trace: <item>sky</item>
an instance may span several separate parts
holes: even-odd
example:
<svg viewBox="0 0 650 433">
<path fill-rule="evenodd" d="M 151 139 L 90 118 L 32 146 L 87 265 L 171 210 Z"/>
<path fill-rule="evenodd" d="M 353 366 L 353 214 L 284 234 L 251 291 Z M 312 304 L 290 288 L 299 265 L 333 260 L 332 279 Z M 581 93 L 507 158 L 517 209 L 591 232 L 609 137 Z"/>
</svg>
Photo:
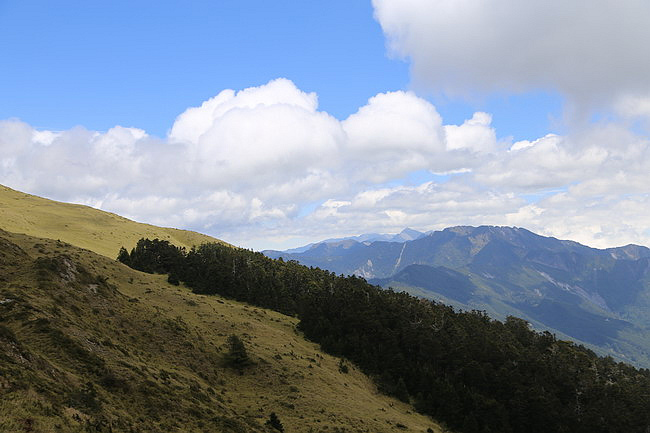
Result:
<svg viewBox="0 0 650 433">
<path fill-rule="evenodd" d="M 144 222 L 199 231 L 250 249 L 284 249 L 327 238 L 372 232 L 395 233 L 406 227 L 429 231 L 457 225 L 509 225 L 601 248 L 632 243 L 650 245 L 650 29 L 643 18 L 650 15 L 650 3 L 644 0 L 558 2 L 545 0 L 349 0 L 317 2 L 243 0 L 168 2 L 138 1 L 0 1 L 0 183 L 22 191 L 62 201 L 86 204 Z"/>
</svg>

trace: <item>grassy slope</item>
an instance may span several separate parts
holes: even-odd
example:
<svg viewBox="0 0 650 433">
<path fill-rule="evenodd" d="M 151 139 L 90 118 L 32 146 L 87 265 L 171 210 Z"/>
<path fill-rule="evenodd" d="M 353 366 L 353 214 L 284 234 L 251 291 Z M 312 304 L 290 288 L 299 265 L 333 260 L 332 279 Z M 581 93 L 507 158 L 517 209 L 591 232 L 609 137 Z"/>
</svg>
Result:
<svg viewBox="0 0 650 433">
<path fill-rule="evenodd" d="M 87 206 L 64 203 L 50 200 L 16 191 L 0 185 L 0 228 L 11 232 L 28 234 L 34 236 L 60 240 L 95 252 L 111 258 L 115 258 L 121 246 L 133 247 L 139 239 L 144 237 L 168 240 L 175 245 L 189 247 L 207 242 L 222 242 L 214 238 L 196 232 L 167 228 L 162 228 L 132 221 L 114 214 L 98 210 Z"/>
<path fill-rule="evenodd" d="M 61 242 L 0 231 L 0 432 L 50 432 L 103 431 L 110 422 L 114 431 L 169 432 L 263 432 L 264 422 L 272 410 L 278 414 L 287 432 L 336 432 L 443 431 L 440 427 L 424 416 L 412 413 L 412 407 L 378 394 L 370 380 L 351 366 L 347 375 L 338 371 L 339 360 L 319 351 L 318 346 L 305 340 L 296 329 L 297 319 L 217 297 L 196 295 L 185 288 L 168 285 L 164 276 L 140 273 L 107 258 Z M 240 375 L 224 363 L 226 337 L 234 332 L 242 337 L 255 364 Z"/>
</svg>

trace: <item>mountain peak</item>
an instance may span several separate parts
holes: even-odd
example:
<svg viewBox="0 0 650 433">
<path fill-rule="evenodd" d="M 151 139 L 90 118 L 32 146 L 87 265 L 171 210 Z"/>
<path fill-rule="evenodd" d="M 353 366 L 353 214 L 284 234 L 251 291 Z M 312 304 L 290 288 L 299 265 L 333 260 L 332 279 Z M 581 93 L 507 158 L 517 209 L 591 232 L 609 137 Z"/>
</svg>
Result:
<svg viewBox="0 0 650 433">
<path fill-rule="evenodd" d="M 453 233 L 462 236 L 468 236 L 491 235 L 500 237 L 511 240 L 522 236 L 529 237 L 529 236 L 540 237 L 540 236 L 526 229 L 514 226 L 502 226 L 483 225 L 479 226 L 456 226 L 443 229 L 442 232 Z"/>
<path fill-rule="evenodd" d="M 454 227 L 449 227 L 442 230 L 444 232 L 450 232 L 455 233 L 461 235 L 467 235 L 471 234 L 472 231 L 476 229 L 476 227 L 470 226 L 452 226 Z"/>
<path fill-rule="evenodd" d="M 404 229 L 399 233 L 392 237 L 391 241 L 408 241 L 417 239 L 425 235 L 425 233 L 416 230 L 408 227 Z"/>
<path fill-rule="evenodd" d="M 402 234 L 413 235 L 418 236 L 424 234 L 421 232 L 416 230 L 409 227 L 405 228 L 399 233 Z"/>
</svg>

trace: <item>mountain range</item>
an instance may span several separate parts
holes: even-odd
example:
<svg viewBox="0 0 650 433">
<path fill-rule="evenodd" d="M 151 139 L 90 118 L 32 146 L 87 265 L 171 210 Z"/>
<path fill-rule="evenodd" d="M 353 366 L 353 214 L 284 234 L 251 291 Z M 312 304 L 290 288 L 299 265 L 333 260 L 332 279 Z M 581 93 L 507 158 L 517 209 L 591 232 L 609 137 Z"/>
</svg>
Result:
<svg viewBox="0 0 650 433">
<path fill-rule="evenodd" d="M 458 226 L 439 231 L 424 233 L 408 229 L 397 235 L 363 235 L 352 238 L 329 240 L 291 251 L 265 251 L 266 256 L 297 261 L 304 265 L 318 267 L 340 274 L 353 274 L 366 278 L 371 283 L 440 301 L 468 310 L 484 310 L 493 317 L 501 319 L 511 315 L 523 318 L 539 329 L 554 332 L 560 337 L 580 342 L 600 353 L 643 366 L 650 367 L 650 249 L 635 244 L 616 248 L 596 249 L 571 241 L 541 236 L 522 228 L 485 226 L 476 227 Z"/>
<path fill-rule="evenodd" d="M 369 244 L 376 241 L 395 242 L 403 242 L 418 239 L 428 234 L 410 228 L 406 228 L 397 234 L 387 234 L 371 233 L 354 236 L 327 239 L 316 243 L 311 243 L 300 247 L 284 250 L 286 251 L 266 250 L 263 253 L 272 258 L 276 258 L 281 256 L 286 253 L 301 253 L 309 250 L 314 247 L 323 243 L 328 244 L 346 243 L 346 241 L 351 241 L 359 243 Z"/>
</svg>

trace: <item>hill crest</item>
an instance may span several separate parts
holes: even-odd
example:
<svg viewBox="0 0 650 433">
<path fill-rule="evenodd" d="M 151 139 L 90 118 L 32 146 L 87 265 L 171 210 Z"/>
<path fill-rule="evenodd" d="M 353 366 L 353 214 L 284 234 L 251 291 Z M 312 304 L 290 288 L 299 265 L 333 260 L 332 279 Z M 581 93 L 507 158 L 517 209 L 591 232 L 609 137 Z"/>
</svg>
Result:
<svg viewBox="0 0 650 433">
<path fill-rule="evenodd" d="M 135 245 L 138 239 L 145 237 L 163 239 L 187 248 L 207 242 L 224 242 L 210 236 L 196 232 L 170 228 L 165 228 L 133 221 L 115 214 L 83 205 L 60 202 L 17 191 L 0 184 L 0 228 L 10 232 L 21 233 L 44 238 L 57 239 L 114 259 L 123 245 L 129 248 Z"/>
</svg>

